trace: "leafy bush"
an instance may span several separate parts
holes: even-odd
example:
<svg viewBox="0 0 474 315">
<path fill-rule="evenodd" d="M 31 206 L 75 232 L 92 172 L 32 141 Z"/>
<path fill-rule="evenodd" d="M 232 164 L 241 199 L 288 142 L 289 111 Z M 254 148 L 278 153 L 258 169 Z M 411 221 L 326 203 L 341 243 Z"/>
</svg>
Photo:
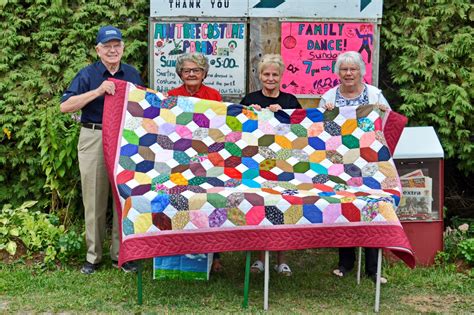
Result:
<svg viewBox="0 0 474 315">
<path fill-rule="evenodd" d="M 0 204 L 8 203 L 18 207 L 24 200 L 39 200 L 34 208 L 54 212 L 63 217 L 75 217 L 77 213 L 71 212 L 81 208 L 80 200 L 79 173 L 76 156 L 79 125 L 69 116 L 59 112 L 59 98 L 79 69 L 93 62 L 97 59 L 94 47 L 96 33 L 101 25 L 113 24 L 122 29 L 126 46 L 124 61 L 137 67 L 146 78 L 147 60 L 147 24 L 149 12 L 149 2 L 144 0 L 132 1 L 123 1 L 113 0 L 104 2 L 74 1 L 16 1 L 2 0 L 0 4 L 0 48 Z"/>
<path fill-rule="evenodd" d="M 465 223 L 460 225 L 456 228 L 447 227 L 444 233 L 444 251 L 437 254 L 437 261 L 439 264 L 446 263 L 451 263 L 455 262 L 460 259 L 471 265 L 474 264 L 474 234 L 467 223 Z"/>
<path fill-rule="evenodd" d="M 473 62 L 474 56 L 472 52 L 474 48 L 473 8 L 470 0 L 456 0 L 452 1 L 436 0 L 423 1 L 410 0 L 406 1 L 385 1 L 381 41 L 383 62 L 387 63 L 392 81 L 385 82 L 396 94 L 400 101 L 393 104 L 410 119 L 411 125 L 433 125 L 440 136 L 442 145 L 448 158 L 460 158 L 459 167 L 467 173 L 474 171 L 474 143 L 471 138 L 474 127 L 474 112 L 472 102 L 474 91 L 471 85 L 474 81 Z"/>
<path fill-rule="evenodd" d="M 465 261 L 471 265 L 474 265 L 474 238 L 470 238 L 462 241 L 458 244 L 458 247 L 460 255 Z"/>
<path fill-rule="evenodd" d="M 15 255 L 20 241 L 27 251 L 27 255 L 34 253 L 42 253 L 44 256 L 43 263 L 48 266 L 58 261 L 64 262 L 69 258 L 78 254 L 84 247 L 84 236 L 72 230 L 66 231 L 64 225 L 60 225 L 58 217 L 52 214 L 48 214 L 37 211 L 28 211 L 38 202 L 34 201 L 29 201 L 24 203 L 19 208 L 13 208 L 8 204 L 3 206 L 2 212 L 0 214 L 0 250 L 6 250 L 11 256 Z"/>
</svg>

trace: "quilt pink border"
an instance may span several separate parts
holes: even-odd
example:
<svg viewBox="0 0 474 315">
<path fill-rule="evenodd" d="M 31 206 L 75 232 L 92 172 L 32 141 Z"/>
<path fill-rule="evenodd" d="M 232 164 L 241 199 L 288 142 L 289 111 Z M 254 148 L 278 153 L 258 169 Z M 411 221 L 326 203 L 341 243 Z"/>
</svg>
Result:
<svg viewBox="0 0 474 315">
<path fill-rule="evenodd" d="M 411 268 L 415 266 L 414 254 L 401 224 L 380 223 L 372 225 L 355 225 L 351 226 L 331 225 L 279 226 L 263 227 L 220 228 L 215 230 L 175 231 L 130 238 L 122 242 L 122 236 L 119 258 L 119 264 L 134 260 L 163 256 L 192 253 L 199 253 L 256 250 L 291 250 L 311 248 L 334 247 L 364 247 L 385 248 L 390 250 Z M 116 203 L 119 217 L 121 219 L 122 211 L 114 177 L 114 169 L 117 153 L 118 141 L 124 113 L 127 86 L 127 82 L 112 79 L 116 86 L 115 96 L 105 96 L 105 103 L 103 121 L 103 140 L 104 156 Z M 119 223 L 119 229 L 120 237 L 122 228 Z"/>
</svg>

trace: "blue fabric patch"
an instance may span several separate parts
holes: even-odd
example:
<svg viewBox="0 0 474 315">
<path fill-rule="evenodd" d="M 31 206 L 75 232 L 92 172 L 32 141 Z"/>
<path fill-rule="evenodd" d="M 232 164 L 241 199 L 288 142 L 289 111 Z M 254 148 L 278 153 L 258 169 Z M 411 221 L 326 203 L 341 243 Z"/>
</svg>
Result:
<svg viewBox="0 0 474 315">
<path fill-rule="evenodd" d="M 313 205 L 303 205 L 303 215 L 306 219 L 312 223 L 322 223 L 323 221 L 323 216 L 321 211 L 317 206 Z"/>
<path fill-rule="evenodd" d="M 155 93 L 153 93 L 147 92 L 145 98 L 150 105 L 154 107 L 160 108 L 161 106 L 161 101 Z"/>
<path fill-rule="evenodd" d="M 379 150 L 378 155 L 378 160 L 381 161 L 387 161 L 391 158 L 389 150 L 386 146 L 384 146 Z"/>
<path fill-rule="evenodd" d="M 372 177 L 363 177 L 363 184 L 369 187 L 369 188 L 376 189 L 381 189 L 381 184 L 376 180 Z"/>
<path fill-rule="evenodd" d="M 307 109 L 307 118 L 314 122 L 321 122 L 324 120 L 324 116 L 322 112 L 319 109 L 315 108 L 309 108 L 311 109 Z"/>
<path fill-rule="evenodd" d="M 319 138 L 317 137 L 309 137 L 308 140 L 308 144 L 316 150 L 325 150 L 325 142 Z"/>
<path fill-rule="evenodd" d="M 251 132 L 255 131 L 258 127 L 258 121 L 256 120 L 247 120 L 247 121 L 243 123 L 242 127 L 242 131 L 245 132 Z"/>
<path fill-rule="evenodd" d="M 123 156 L 127 156 L 129 157 L 134 155 L 138 153 L 138 146 L 131 144 L 127 144 L 122 147 L 121 148 L 120 155 Z"/>
<path fill-rule="evenodd" d="M 161 195 L 156 196 L 151 202 L 152 213 L 156 213 L 163 212 L 165 208 L 169 205 L 170 201 L 169 199 L 169 195 L 165 194 L 161 194 Z"/>
</svg>

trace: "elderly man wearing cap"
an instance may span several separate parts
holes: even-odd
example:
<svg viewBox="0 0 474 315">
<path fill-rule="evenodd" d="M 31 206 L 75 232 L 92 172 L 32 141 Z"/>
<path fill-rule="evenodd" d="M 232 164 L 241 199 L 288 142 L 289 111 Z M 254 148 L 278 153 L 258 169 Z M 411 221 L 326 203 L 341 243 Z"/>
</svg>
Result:
<svg viewBox="0 0 474 315">
<path fill-rule="evenodd" d="M 104 26 L 99 29 L 97 36 L 95 49 L 100 60 L 80 70 L 62 96 L 60 108 L 61 112 L 69 113 L 81 110 L 81 128 L 78 146 L 78 153 L 85 218 L 87 252 L 86 261 L 80 271 L 85 274 L 93 274 L 99 266 L 102 259 L 102 249 L 106 228 L 106 215 L 108 206 L 109 182 L 103 157 L 102 140 L 102 118 L 105 93 L 114 95 L 116 85 L 107 78 L 115 78 L 131 82 L 138 85 L 143 85 L 140 75 L 134 67 L 121 62 L 124 49 L 121 31 L 113 26 Z M 118 220 L 114 210 L 113 221 L 112 242 L 110 250 L 113 266 L 118 267 L 117 263 L 119 247 Z M 136 271 L 136 265 L 132 262 L 123 265 L 121 269 L 127 272 Z"/>
</svg>

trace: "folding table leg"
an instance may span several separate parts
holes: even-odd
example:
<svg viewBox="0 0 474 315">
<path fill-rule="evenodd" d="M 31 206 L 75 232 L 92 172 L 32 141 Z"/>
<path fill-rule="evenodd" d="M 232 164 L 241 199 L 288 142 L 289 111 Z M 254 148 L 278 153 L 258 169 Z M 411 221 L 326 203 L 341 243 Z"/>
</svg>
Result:
<svg viewBox="0 0 474 315">
<path fill-rule="evenodd" d="M 376 285 L 375 304 L 375 312 L 379 312 L 380 300 L 381 277 L 381 272 L 382 254 L 382 250 L 380 247 L 378 250 L 377 273 L 376 276 Z"/>
<path fill-rule="evenodd" d="M 246 258 L 245 278 L 244 279 L 244 300 L 242 306 L 243 308 L 247 308 L 248 306 L 249 283 L 250 274 L 251 258 L 251 251 L 247 251 Z"/>
<path fill-rule="evenodd" d="M 268 309 L 268 300 L 269 280 L 269 251 L 265 251 L 265 258 L 264 277 L 264 310 L 267 311 Z"/>
<path fill-rule="evenodd" d="M 137 263 L 138 267 L 137 274 L 137 297 L 138 305 L 142 305 L 143 300 L 142 297 L 142 267 L 141 260 L 138 260 Z"/>
<path fill-rule="evenodd" d="M 357 277 L 357 282 L 358 286 L 360 284 L 361 274 L 361 261 L 362 247 L 358 247 L 358 260 Z"/>
</svg>

